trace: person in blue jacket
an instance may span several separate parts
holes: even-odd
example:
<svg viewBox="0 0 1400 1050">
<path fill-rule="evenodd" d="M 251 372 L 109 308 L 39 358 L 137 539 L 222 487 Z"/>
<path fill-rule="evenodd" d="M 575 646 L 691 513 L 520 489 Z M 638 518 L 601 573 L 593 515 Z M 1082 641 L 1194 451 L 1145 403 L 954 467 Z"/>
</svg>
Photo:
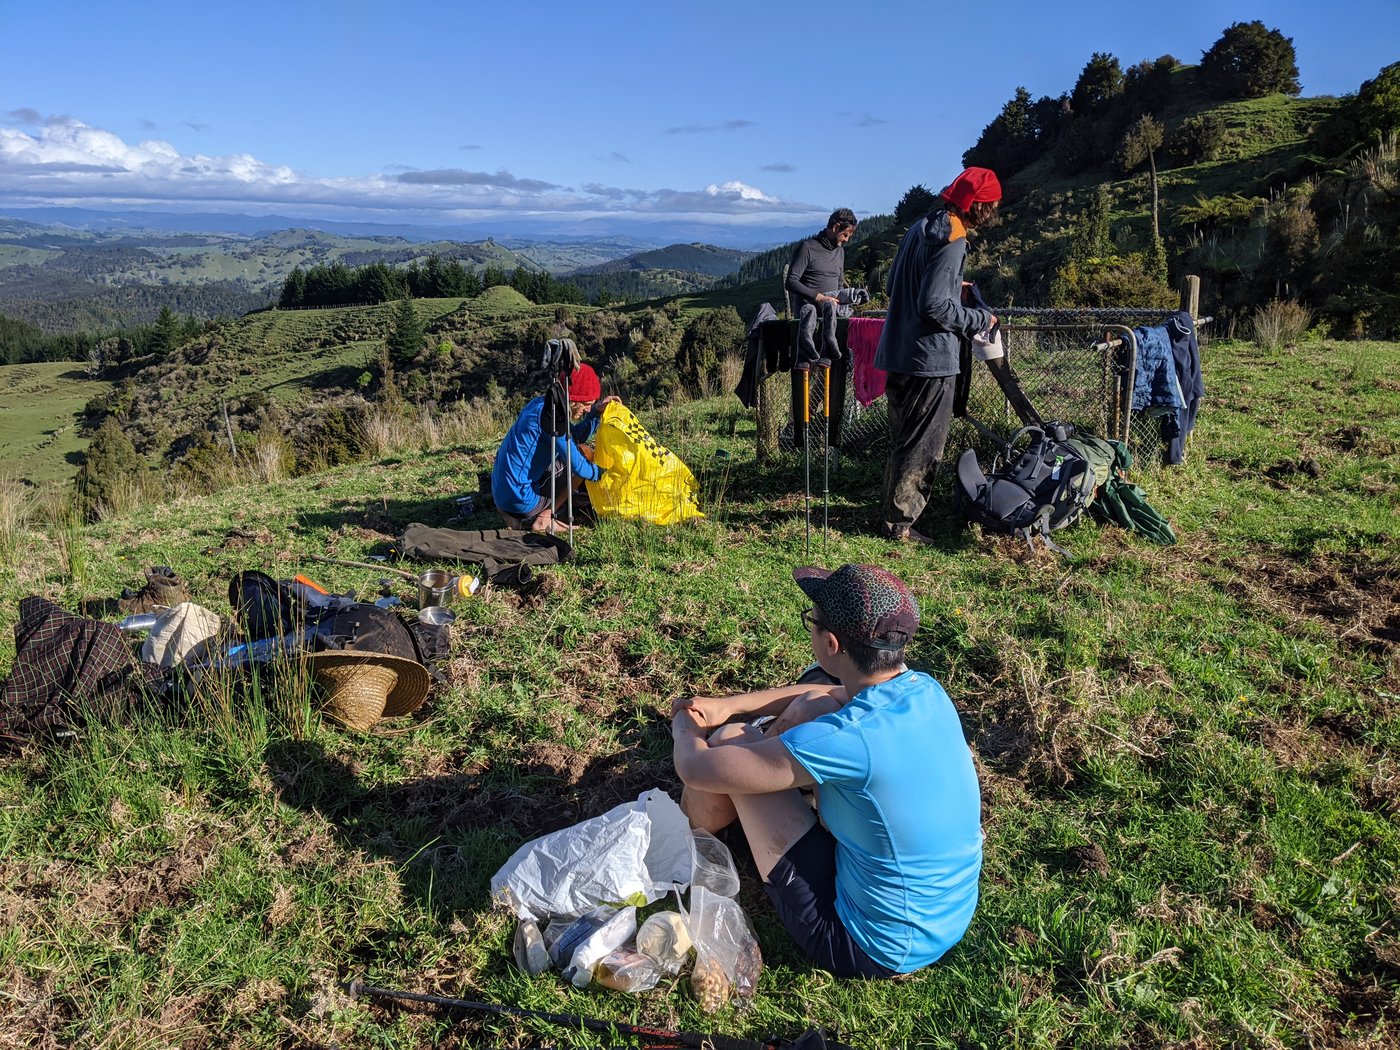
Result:
<svg viewBox="0 0 1400 1050">
<path fill-rule="evenodd" d="M 599 401 L 602 387 L 594 368 L 582 363 L 570 376 L 569 398 L 570 432 L 568 441 L 562 434 L 551 441 L 545 434 L 542 423 L 545 401 L 543 394 L 530 400 L 507 432 L 496 455 L 492 472 L 492 498 L 509 527 L 547 533 L 560 525 L 573 526 L 556 519 L 557 510 L 565 504 L 569 489 L 564 464 L 571 465 L 574 487 L 601 478 L 603 471 L 592 462 L 592 442 L 601 417 L 601 406 L 619 399 L 611 397 Z M 554 499 L 551 504 L 551 475 Z"/>
<path fill-rule="evenodd" d="M 813 604 L 803 617 L 818 665 L 839 684 L 789 686 L 724 698 L 692 697 L 673 701 L 673 757 L 684 787 L 681 804 L 693 826 L 715 833 L 738 821 L 781 922 L 808 959 L 838 977 L 890 977 L 929 966 L 962 938 L 976 909 L 982 854 L 979 784 L 957 712 L 942 686 L 928 674 L 907 668 L 903 650 L 918 628 L 919 609 L 903 581 L 877 566 L 848 564 L 834 571 L 813 567 L 795 569 L 794 578 Z M 775 716 L 765 731 L 744 723 L 756 716 Z M 816 812 L 801 791 L 815 785 Z"/>
</svg>

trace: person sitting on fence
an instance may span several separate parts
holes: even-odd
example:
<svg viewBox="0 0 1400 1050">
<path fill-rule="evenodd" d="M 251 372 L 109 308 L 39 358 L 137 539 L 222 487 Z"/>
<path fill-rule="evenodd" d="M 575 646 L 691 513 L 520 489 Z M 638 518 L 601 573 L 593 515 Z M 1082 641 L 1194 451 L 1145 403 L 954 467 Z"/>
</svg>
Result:
<svg viewBox="0 0 1400 1050">
<path fill-rule="evenodd" d="M 952 418 L 962 341 L 990 328 L 998 320 L 989 310 L 965 304 L 966 292 L 963 280 L 968 231 L 993 220 L 1003 192 L 996 174 L 987 168 L 966 168 L 939 196 L 933 209 L 910 226 L 896 253 L 888 278 L 889 307 L 873 365 L 887 373 L 885 390 L 889 414 L 889 448 L 883 484 L 884 533 L 893 540 L 932 542 L 914 528 L 930 497 L 932 479 L 942 459 Z"/>
<path fill-rule="evenodd" d="M 789 686 L 723 698 L 691 697 L 673 702 L 674 763 L 684 788 L 681 805 L 693 825 L 715 834 L 737 819 L 782 923 L 812 962 L 838 976 L 888 977 L 914 971 L 935 961 L 963 936 L 976 906 L 982 850 L 979 785 L 957 712 L 938 681 L 905 665 L 903 651 L 919 626 L 919 608 L 900 579 L 875 566 L 847 564 L 835 571 L 799 567 L 792 575 L 814 605 L 804 614 L 814 658 L 833 684 Z M 776 715 L 765 732 L 742 720 Z M 817 784 L 815 813 L 800 790 Z"/>
<path fill-rule="evenodd" d="M 850 240 L 857 226 L 857 219 L 849 208 L 840 208 L 832 212 L 824 229 L 798 243 L 790 261 L 785 287 L 790 297 L 793 315 L 798 321 L 795 363 L 812 363 L 821 358 L 833 361 L 840 356 L 836 324 L 839 291 L 843 284 L 844 264 L 844 245 Z M 822 331 L 822 349 L 817 348 L 817 327 Z"/>
<path fill-rule="evenodd" d="M 492 497 L 508 527 L 546 533 L 561 524 L 570 529 L 573 523 L 560 521 L 555 517 L 568 498 L 570 489 L 566 475 L 566 463 L 572 471 L 574 488 L 601 478 L 603 471 L 592 463 L 592 441 L 600 419 L 602 405 L 618 400 L 614 395 L 599 401 L 601 385 L 594 368 L 582 363 L 570 376 L 569 398 L 569 441 L 562 434 L 551 441 L 544 432 L 545 395 L 530 399 L 508 431 L 496 455 L 492 471 Z"/>
</svg>

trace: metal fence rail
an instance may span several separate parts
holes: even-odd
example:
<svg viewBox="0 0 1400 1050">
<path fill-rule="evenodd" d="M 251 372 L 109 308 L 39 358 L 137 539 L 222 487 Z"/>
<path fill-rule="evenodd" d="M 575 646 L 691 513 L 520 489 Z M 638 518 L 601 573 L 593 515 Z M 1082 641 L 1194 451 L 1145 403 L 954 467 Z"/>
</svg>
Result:
<svg viewBox="0 0 1400 1050">
<path fill-rule="evenodd" d="M 1172 311 L 1131 309 L 1049 309 L 1007 308 L 999 311 L 1007 357 L 1028 399 L 1043 419 L 1069 422 L 1082 432 L 1125 440 L 1137 464 L 1147 465 L 1158 461 L 1162 443 L 1157 419 L 1131 412 L 1131 401 L 1136 349 L 1133 327 L 1162 324 Z M 883 396 L 867 407 L 858 404 L 852 383 L 848 383 L 839 446 L 845 455 L 884 455 L 888 437 L 888 413 Z M 1021 425 L 1000 386 L 986 366 L 974 361 L 967 396 L 967 413 L 991 429 L 1009 436 Z M 775 391 L 764 403 L 784 418 L 776 440 L 780 455 L 801 455 L 801 433 L 791 418 L 786 373 L 768 379 Z M 996 450 L 966 419 L 957 418 L 950 432 L 945 460 L 954 460 L 963 449 L 971 447 L 988 454 Z M 810 438 L 821 448 L 822 402 L 819 384 L 813 384 Z"/>
</svg>

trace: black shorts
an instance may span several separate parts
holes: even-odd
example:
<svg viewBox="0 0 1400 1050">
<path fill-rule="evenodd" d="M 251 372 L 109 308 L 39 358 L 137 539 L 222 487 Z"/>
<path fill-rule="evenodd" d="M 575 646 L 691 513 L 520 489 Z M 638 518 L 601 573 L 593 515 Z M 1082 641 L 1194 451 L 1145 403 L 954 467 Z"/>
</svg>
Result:
<svg viewBox="0 0 1400 1050">
<path fill-rule="evenodd" d="M 765 889 L 783 924 L 803 953 L 819 967 L 839 977 L 862 977 L 885 978 L 896 976 L 896 972 L 872 960 L 852 938 L 836 911 L 835 839 L 819 822 L 785 853 L 769 874 Z"/>
</svg>

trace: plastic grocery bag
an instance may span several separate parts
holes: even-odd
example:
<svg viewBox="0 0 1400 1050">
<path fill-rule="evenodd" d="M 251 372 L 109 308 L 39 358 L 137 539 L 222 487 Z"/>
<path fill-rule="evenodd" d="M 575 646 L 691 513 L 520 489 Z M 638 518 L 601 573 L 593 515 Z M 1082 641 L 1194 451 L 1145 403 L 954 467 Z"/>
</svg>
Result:
<svg viewBox="0 0 1400 1050">
<path fill-rule="evenodd" d="M 691 889 L 688 923 L 696 954 L 690 986 L 704 1012 L 713 1012 L 721 1008 L 731 997 L 742 1000 L 753 997 L 762 967 L 762 958 L 758 943 L 747 918 L 739 904 L 734 900 L 711 892 L 698 884 Z"/>
<path fill-rule="evenodd" d="M 673 453 L 658 443 L 627 408 L 618 401 L 605 406 L 594 441 L 594 463 L 606 471 L 600 481 L 587 481 L 587 491 L 595 512 L 602 517 L 642 518 L 654 524 L 668 525 L 702 515 L 698 505 L 698 483 L 689 468 Z"/>
<path fill-rule="evenodd" d="M 496 872 L 491 881 L 492 897 L 508 906 L 518 918 L 579 917 L 602 903 L 634 902 L 637 897 L 650 904 L 675 888 L 689 885 L 695 865 L 695 849 L 688 821 L 678 805 L 661 789 L 653 789 L 643 793 L 635 802 L 620 805 L 600 816 L 526 843 Z"/>
</svg>

